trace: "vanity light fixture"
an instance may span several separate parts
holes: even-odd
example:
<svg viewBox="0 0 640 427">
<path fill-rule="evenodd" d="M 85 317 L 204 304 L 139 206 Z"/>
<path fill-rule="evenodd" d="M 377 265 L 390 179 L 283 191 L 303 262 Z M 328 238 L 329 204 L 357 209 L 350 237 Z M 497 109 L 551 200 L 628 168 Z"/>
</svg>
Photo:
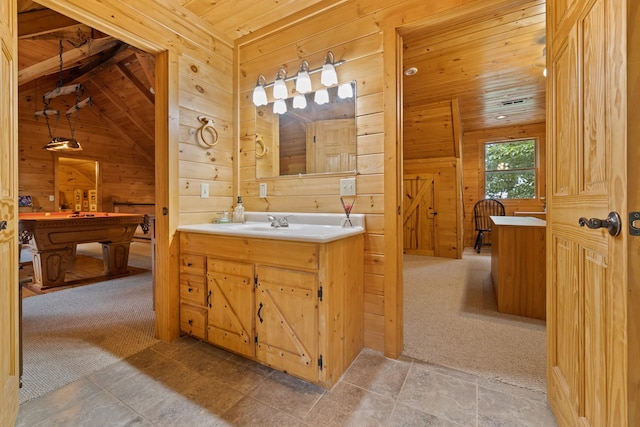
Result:
<svg viewBox="0 0 640 427">
<path fill-rule="evenodd" d="M 253 92 L 253 102 L 255 106 L 267 105 L 268 102 L 266 92 L 264 87 L 266 82 L 264 75 L 260 74 L 258 77 L 256 85 Z"/>
<path fill-rule="evenodd" d="M 299 109 L 303 109 L 306 108 L 307 104 L 306 97 L 303 93 L 299 93 L 293 97 L 293 108 Z"/>
<path fill-rule="evenodd" d="M 321 105 L 325 104 L 329 102 L 329 96 L 328 92 L 326 88 L 323 88 L 315 92 L 314 101 L 316 104 Z"/>
<path fill-rule="evenodd" d="M 353 89 L 351 83 L 342 83 L 338 88 L 338 97 L 341 99 L 345 99 L 353 97 Z"/>
<path fill-rule="evenodd" d="M 284 68 L 280 68 L 278 71 L 277 77 L 274 83 L 273 91 L 273 95 L 275 99 L 286 99 L 288 95 L 288 90 L 285 81 L 286 75 L 286 71 Z"/>
<path fill-rule="evenodd" d="M 321 82 L 324 86 L 328 87 L 334 85 L 338 83 L 337 74 L 335 69 L 334 60 L 334 54 L 329 50 L 325 58 L 325 62 L 322 68 L 321 78 Z"/>
<path fill-rule="evenodd" d="M 296 79 L 295 90 L 300 94 L 311 92 L 312 90 L 310 75 L 321 72 L 321 82 L 323 86 L 328 87 L 338 84 L 336 68 L 346 62 L 346 60 L 335 61 L 333 52 L 328 51 L 325 57 L 325 62 L 323 66 L 313 69 L 309 69 L 309 65 L 307 61 L 303 60 L 296 76 L 286 77 L 287 72 L 285 68 L 281 67 L 278 71 L 275 82 L 266 83 L 264 75 L 260 74 L 253 92 L 253 102 L 256 107 L 266 105 L 268 101 L 265 89 L 273 86 L 273 99 L 285 99 L 289 96 L 286 82 Z M 322 100 L 326 97 L 322 93 L 319 98 Z M 302 103 L 301 99 L 297 102 Z M 328 94 L 326 102 L 328 102 Z"/>
<path fill-rule="evenodd" d="M 296 78 L 296 91 L 301 94 L 311 92 L 312 88 L 311 81 L 309 74 L 309 65 L 307 61 L 303 60 L 302 62 Z"/>
<path fill-rule="evenodd" d="M 274 103 L 273 108 L 273 112 L 277 114 L 282 114 L 286 113 L 287 109 L 286 103 L 284 99 L 277 99 Z"/>
</svg>

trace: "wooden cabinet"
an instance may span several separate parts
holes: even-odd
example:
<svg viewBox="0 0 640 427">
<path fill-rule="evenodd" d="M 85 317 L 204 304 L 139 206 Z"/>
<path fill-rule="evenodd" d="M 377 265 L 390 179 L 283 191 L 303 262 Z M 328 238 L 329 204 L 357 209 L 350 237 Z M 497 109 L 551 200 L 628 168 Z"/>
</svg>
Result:
<svg viewBox="0 0 640 427">
<path fill-rule="evenodd" d="M 493 222 L 491 260 L 491 273 L 497 301 L 497 307 L 499 312 L 541 319 L 546 319 L 546 247 L 545 243 L 546 227 L 546 221 L 531 217 L 501 216 L 491 218 Z"/>
<path fill-rule="evenodd" d="M 332 387 L 363 348 L 363 271 L 364 267 L 363 236 L 357 235 L 326 243 L 316 243 L 223 236 L 192 232 L 180 232 L 181 328 L 183 332 L 256 361 L 327 388 Z M 200 329 L 203 321 L 207 328 Z"/>
</svg>

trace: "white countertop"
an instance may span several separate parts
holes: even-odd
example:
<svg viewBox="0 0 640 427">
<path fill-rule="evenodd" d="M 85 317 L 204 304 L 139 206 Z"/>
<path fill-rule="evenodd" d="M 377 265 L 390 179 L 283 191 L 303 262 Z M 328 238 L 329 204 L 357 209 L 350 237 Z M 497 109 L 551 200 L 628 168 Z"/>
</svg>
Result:
<svg viewBox="0 0 640 427">
<path fill-rule="evenodd" d="M 546 221 L 538 218 L 533 217 L 513 216 L 490 216 L 491 219 L 495 225 L 502 226 L 523 226 L 546 227 Z"/>
<path fill-rule="evenodd" d="M 324 243 L 355 235 L 364 233 L 364 214 L 354 214 L 350 215 L 352 226 L 341 227 L 342 222 L 345 218 L 345 214 L 320 214 L 269 212 L 247 212 L 245 216 L 247 221 L 243 223 L 208 223 L 178 226 L 177 231 L 241 237 L 250 237 L 268 239 L 298 241 Z M 289 227 L 271 227 L 267 215 L 273 215 L 280 218 L 287 217 Z"/>
</svg>

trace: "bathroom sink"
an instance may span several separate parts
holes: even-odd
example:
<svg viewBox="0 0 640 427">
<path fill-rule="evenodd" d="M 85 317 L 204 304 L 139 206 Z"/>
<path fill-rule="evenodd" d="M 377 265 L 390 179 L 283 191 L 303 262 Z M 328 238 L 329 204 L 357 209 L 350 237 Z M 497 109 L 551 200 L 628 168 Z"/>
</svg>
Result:
<svg viewBox="0 0 640 427">
<path fill-rule="evenodd" d="M 258 220 L 267 218 L 267 213 L 247 213 L 247 223 L 233 223 L 221 224 L 211 223 L 188 225 L 178 227 L 178 231 L 184 231 L 244 237 L 250 237 L 285 240 L 317 242 L 327 242 L 358 234 L 364 233 L 364 215 L 351 215 L 351 221 L 354 226 L 344 227 L 340 226 L 345 215 L 335 214 L 276 214 L 280 217 L 287 216 L 289 224 L 287 227 L 272 227 L 270 222 Z"/>
</svg>

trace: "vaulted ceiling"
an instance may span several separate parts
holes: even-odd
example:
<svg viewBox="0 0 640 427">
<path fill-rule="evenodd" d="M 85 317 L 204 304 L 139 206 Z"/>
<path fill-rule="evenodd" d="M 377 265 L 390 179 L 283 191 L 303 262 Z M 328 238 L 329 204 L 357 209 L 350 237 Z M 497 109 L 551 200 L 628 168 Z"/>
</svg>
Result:
<svg viewBox="0 0 640 427">
<path fill-rule="evenodd" d="M 416 75 L 404 77 L 404 104 L 409 107 L 457 98 L 464 131 L 544 121 L 544 64 L 545 0 L 519 0 L 512 2 L 513 7 L 471 17 L 462 22 L 440 22 L 403 32 L 403 68 L 418 68 Z M 54 86 L 60 78 L 59 40 L 63 39 L 63 83 L 82 82 L 90 91 L 106 121 L 120 124 L 143 151 L 153 152 L 153 107 L 154 57 L 97 31 L 45 8 L 30 0 L 18 0 L 19 26 L 19 84 L 21 88 L 37 79 L 48 78 Z M 198 19 L 216 35 L 230 42 L 258 30 L 264 31 L 278 27 L 277 22 L 287 17 L 301 19 L 305 8 L 317 13 L 329 3 L 321 0 L 280 0 L 276 3 L 251 0 L 173 0 L 172 7 Z"/>
</svg>

